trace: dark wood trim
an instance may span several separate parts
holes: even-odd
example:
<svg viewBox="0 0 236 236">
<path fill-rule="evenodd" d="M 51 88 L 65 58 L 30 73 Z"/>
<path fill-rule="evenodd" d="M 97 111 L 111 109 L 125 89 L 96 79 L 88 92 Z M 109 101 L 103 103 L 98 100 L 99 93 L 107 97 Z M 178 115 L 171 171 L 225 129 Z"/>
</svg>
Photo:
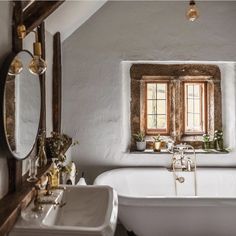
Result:
<svg viewBox="0 0 236 236">
<path fill-rule="evenodd" d="M 8 154 L 7 155 L 8 161 L 9 181 L 8 188 L 8 192 L 13 192 L 21 188 L 22 182 L 22 161 L 20 161 L 16 160 L 10 153 Z M 13 5 L 12 28 L 12 48 L 13 54 L 16 54 L 22 50 L 22 40 L 18 38 L 17 33 L 17 26 L 21 24 L 22 22 L 22 2 L 20 1 L 15 1 L 14 0 Z M 4 91 L 2 91 L 3 96 L 2 98 L 4 102 Z M 2 104 L 1 109 L 4 109 L 4 105 Z M 4 134 L 5 136 L 5 131 Z"/>
<path fill-rule="evenodd" d="M 12 51 L 17 54 L 18 52 L 22 50 L 22 40 L 18 38 L 17 33 L 17 26 L 21 24 L 23 19 L 22 12 L 22 2 L 20 1 L 14 1 L 13 4 L 13 9 L 12 26 Z"/>
<path fill-rule="evenodd" d="M 46 131 L 46 86 L 45 81 L 46 77 L 46 73 L 41 74 L 43 75 L 39 75 L 41 91 L 41 113 L 39 129 L 40 129 L 39 132 L 40 135 L 44 132 Z M 39 42 L 41 42 L 42 48 L 42 57 L 45 61 L 46 57 L 45 42 L 45 24 L 46 23 L 42 22 L 39 27 L 37 27 Z"/>
<path fill-rule="evenodd" d="M 53 93 L 52 100 L 53 122 L 53 131 L 56 132 L 60 133 L 61 131 L 61 98 L 62 94 L 61 90 L 62 84 L 62 74 L 61 55 L 61 42 L 60 33 L 58 32 L 54 35 L 53 40 L 53 86 L 52 95 Z"/>
<path fill-rule="evenodd" d="M 28 33 L 37 27 L 51 14 L 65 1 L 63 0 L 59 0 L 61 1 L 36 1 L 29 6 L 23 13 L 23 20 L 25 27 L 26 25 L 27 33 Z"/>
</svg>

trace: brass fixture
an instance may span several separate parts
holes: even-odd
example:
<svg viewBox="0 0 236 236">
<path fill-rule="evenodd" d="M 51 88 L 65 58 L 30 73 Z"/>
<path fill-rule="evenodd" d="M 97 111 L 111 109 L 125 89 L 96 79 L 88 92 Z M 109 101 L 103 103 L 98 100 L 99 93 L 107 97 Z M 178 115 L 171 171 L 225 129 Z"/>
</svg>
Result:
<svg viewBox="0 0 236 236">
<path fill-rule="evenodd" d="M 47 196 L 51 196 L 52 195 L 51 186 L 52 178 L 50 173 L 47 173 L 48 181 L 47 179 L 46 188 L 45 186 L 46 193 L 43 195 Z"/>
<path fill-rule="evenodd" d="M 17 34 L 19 39 L 24 39 L 26 35 L 26 29 L 25 25 L 22 24 L 18 26 L 17 29 Z"/>
<path fill-rule="evenodd" d="M 30 31 L 35 33 L 35 41 L 33 44 L 33 49 L 34 53 L 33 58 L 28 67 L 30 72 L 35 75 L 39 75 L 43 74 L 46 70 L 47 69 L 47 65 L 45 61 L 41 58 L 42 54 L 41 42 L 40 41 L 39 43 L 37 30 L 32 30 L 34 31 Z M 22 24 L 17 27 L 17 34 L 20 39 L 24 39 L 26 36 L 26 27 Z"/>
<path fill-rule="evenodd" d="M 13 76 L 18 75 L 16 74 L 20 74 L 23 69 L 23 65 L 21 61 L 16 57 L 15 57 L 11 64 L 9 68 L 8 75 Z"/>
<path fill-rule="evenodd" d="M 37 185 L 35 185 L 36 195 L 35 193 L 34 204 L 34 208 L 33 206 L 32 211 L 37 212 L 42 212 L 43 210 L 43 205 L 53 205 L 55 207 L 57 206 L 62 207 L 66 205 L 66 202 L 57 202 L 56 200 L 50 199 L 42 200 L 39 195 L 40 189 L 41 188 Z"/>
<path fill-rule="evenodd" d="M 199 16 L 199 12 L 196 6 L 196 4 L 194 0 L 191 0 L 189 3 L 189 7 L 186 14 L 187 19 L 192 22 L 196 20 Z"/>
<path fill-rule="evenodd" d="M 67 187 L 56 185 L 57 186 L 53 185 L 53 173 L 52 175 L 51 171 L 47 173 L 47 181 L 45 189 L 46 191 L 44 195 L 47 196 L 51 196 L 52 194 L 52 190 L 65 190 L 66 188 Z"/>
</svg>

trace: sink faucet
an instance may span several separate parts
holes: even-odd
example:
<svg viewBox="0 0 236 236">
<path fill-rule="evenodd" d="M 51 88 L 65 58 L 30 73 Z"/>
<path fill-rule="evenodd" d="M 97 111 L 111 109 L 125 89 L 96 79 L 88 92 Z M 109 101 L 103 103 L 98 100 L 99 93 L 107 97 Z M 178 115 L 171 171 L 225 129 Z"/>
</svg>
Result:
<svg viewBox="0 0 236 236">
<path fill-rule="evenodd" d="M 67 188 L 63 186 L 56 186 L 52 187 L 52 175 L 49 173 L 48 173 L 46 174 L 48 179 L 46 185 L 45 189 L 46 191 L 45 196 L 51 196 L 52 194 L 52 190 L 57 190 L 55 189 L 64 190 Z"/>
<path fill-rule="evenodd" d="M 171 168 L 174 172 L 175 170 L 182 171 L 189 171 L 187 172 L 193 171 L 193 167 L 195 167 L 196 166 L 195 151 L 193 147 L 189 145 L 185 144 L 179 144 L 181 145 L 177 145 L 173 148 L 172 157 L 172 161 Z M 187 151 L 191 151 L 191 155 L 189 152 Z"/>
<path fill-rule="evenodd" d="M 35 190 L 36 192 L 34 200 L 34 208 L 33 206 L 32 211 L 39 212 L 41 212 L 43 209 L 43 205 L 53 205 L 55 207 L 57 206 L 62 207 L 66 204 L 65 202 L 61 203 L 56 201 L 56 200 L 51 199 L 47 199 L 43 200 L 41 199 L 39 194 L 40 190 L 40 189 L 39 185 L 35 185 Z"/>
<path fill-rule="evenodd" d="M 192 146 L 185 144 L 181 144 L 174 146 L 172 152 L 172 156 L 171 171 L 173 171 L 173 174 L 176 181 L 175 181 L 175 186 L 176 192 L 177 194 L 177 187 L 176 182 L 177 180 L 179 183 L 183 183 L 185 182 L 185 178 L 181 176 L 178 175 L 177 172 L 194 172 L 194 183 L 195 195 L 197 195 L 197 190 L 196 171 L 196 159 L 195 150 Z"/>
</svg>

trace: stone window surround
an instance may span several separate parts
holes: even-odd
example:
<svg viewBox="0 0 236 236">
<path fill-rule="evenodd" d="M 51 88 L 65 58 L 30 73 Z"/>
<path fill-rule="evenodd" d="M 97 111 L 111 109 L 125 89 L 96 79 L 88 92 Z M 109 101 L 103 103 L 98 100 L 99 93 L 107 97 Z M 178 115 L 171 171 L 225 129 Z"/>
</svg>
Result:
<svg viewBox="0 0 236 236">
<path fill-rule="evenodd" d="M 164 64 L 133 64 L 130 69 L 131 85 L 131 134 L 135 133 L 139 131 L 145 131 L 145 112 L 144 101 L 145 85 L 146 81 L 150 81 L 160 80 L 167 81 L 169 85 L 170 109 L 170 124 L 169 131 L 166 135 L 174 139 L 177 143 L 186 142 L 192 145 L 196 148 L 201 148 L 202 144 L 202 134 L 196 135 L 184 135 L 183 126 L 183 118 L 184 114 L 183 110 L 183 92 L 183 82 L 187 81 L 206 82 L 207 102 L 207 119 L 206 130 L 212 137 L 215 130 L 222 130 L 222 116 L 221 93 L 221 76 L 219 67 L 215 65 L 197 64 L 172 64 L 168 65 Z M 135 143 L 132 138 L 131 146 L 131 150 L 135 149 Z M 147 140 L 151 140 L 152 135 L 147 137 Z"/>
</svg>

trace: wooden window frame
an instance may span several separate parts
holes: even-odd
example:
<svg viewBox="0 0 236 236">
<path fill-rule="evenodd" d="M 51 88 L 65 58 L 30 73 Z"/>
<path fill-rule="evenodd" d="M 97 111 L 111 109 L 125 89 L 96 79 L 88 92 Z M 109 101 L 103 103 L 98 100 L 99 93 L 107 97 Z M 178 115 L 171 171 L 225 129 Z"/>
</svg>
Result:
<svg viewBox="0 0 236 236">
<path fill-rule="evenodd" d="M 130 85 L 131 92 L 130 111 L 131 111 L 130 118 L 130 122 L 131 134 L 133 134 L 141 131 L 147 134 L 148 147 L 152 145 L 152 141 L 151 136 L 156 134 L 160 133 L 162 136 L 166 136 L 177 143 L 187 143 L 196 148 L 202 148 L 202 133 L 186 133 L 184 130 L 184 114 L 183 110 L 184 106 L 184 101 L 183 97 L 184 89 L 184 82 L 205 82 L 205 101 L 206 105 L 205 118 L 205 129 L 204 131 L 213 137 L 215 130 L 222 130 L 222 107 L 221 84 L 221 74 L 220 69 L 217 65 L 201 64 L 133 64 L 130 69 L 131 84 Z M 150 134 L 146 133 L 145 109 L 145 104 L 143 100 L 145 99 L 145 82 L 156 82 L 158 81 L 168 83 L 169 103 L 168 108 L 169 112 L 168 133 L 161 133 L 159 132 Z M 131 141 L 130 149 L 135 151 L 135 141 L 132 136 Z"/>
<path fill-rule="evenodd" d="M 207 109 L 208 102 L 207 95 L 207 82 L 202 80 L 198 80 L 194 81 L 185 80 L 183 83 L 183 123 L 183 135 L 186 136 L 203 135 L 203 134 L 208 132 L 207 125 L 207 116 L 208 118 Z M 185 88 L 186 84 L 202 84 L 203 92 L 203 93 L 201 96 L 201 100 L 203 99 L 203 101 L 201 101 L 201 112 L 201 117 L 203 125 L 202 126 L 202 132 L 198 132 L 190 131 L 186 130 L 186 110 L 188 106 L 187 104 L 186 93 Z M 203 104 L 203 108 L 202 106 Z"/>
<path fill-rule="evenodd" d="M 165 80 L 161 80 L 157 79 L 158 80 L 145 80 L 145 93 L 144 97 L 145 97 L 143 102 L 145 103 L 144 108 L 145 106 L 145 113 L 144 117 L 145 121 L 145 133 L 148 135 L 159 135 L 157 134 L 165 135 L 169 135 L 170 119 L 170 106 L 169 89 L 169 82 Z M 148 122 L 147 115 L 148 117 L 147 110 L 148 106 L 147 91 L 147 85 L 152 83 L 153 84 L 166 84 L 166 129 L 148 129 L 147 122 Z"/>
</svg>

